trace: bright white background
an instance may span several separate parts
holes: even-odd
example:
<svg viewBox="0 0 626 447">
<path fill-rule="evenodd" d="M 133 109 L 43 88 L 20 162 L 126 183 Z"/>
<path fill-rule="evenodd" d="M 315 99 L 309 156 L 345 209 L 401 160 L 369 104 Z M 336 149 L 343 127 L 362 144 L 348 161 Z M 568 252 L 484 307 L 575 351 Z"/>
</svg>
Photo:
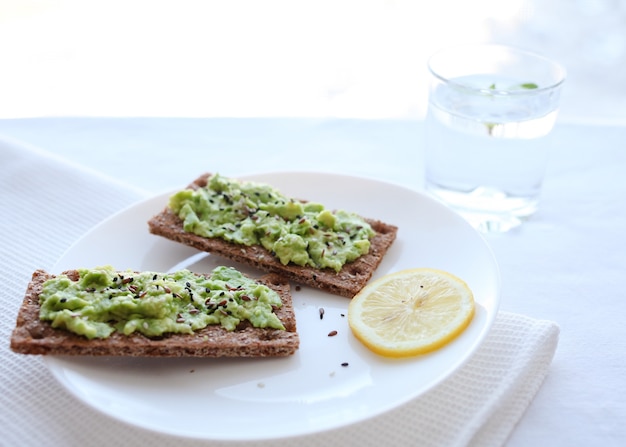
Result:
<svg viewBox="0 0 626 447">
<path fill-rule="evenodd" d="M 421 119 L 426 109 L 426 60 L 433 51 L 448 44 L 488 41 L 513 44 L 551 56 L 566 66 L 568 73 L 560 119 L 600 122 L 626 122 L 626 0 L 441 0 L 430 2 L 406 0 L 171 0 L 0 0 L 0 119 L 45 116 L 319 117 Z"/>
</svg>

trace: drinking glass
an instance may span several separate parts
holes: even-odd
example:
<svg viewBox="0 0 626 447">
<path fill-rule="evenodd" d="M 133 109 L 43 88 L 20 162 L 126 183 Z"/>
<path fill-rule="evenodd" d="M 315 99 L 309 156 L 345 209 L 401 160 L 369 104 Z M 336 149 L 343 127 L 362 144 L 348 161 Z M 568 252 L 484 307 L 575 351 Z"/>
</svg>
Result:
<svg viewBox="0 0 626 447">
<path fill-rule="evenodd" d="M 426 119 L 425 172 L 425 189 L 463 215 L 474 227 L 483 232 L 505 232 L 518 226 L 537 211 L 549 150 L 542 141 L 552 130 L 557 116 L 560 94 L 566 71 L 557 63 L 540 55 L 513 47 L 485 44 L 481 45 L 462 45 L 441 50 L 429 59 L 430 82 L 428 110 Z"/>
</svg>

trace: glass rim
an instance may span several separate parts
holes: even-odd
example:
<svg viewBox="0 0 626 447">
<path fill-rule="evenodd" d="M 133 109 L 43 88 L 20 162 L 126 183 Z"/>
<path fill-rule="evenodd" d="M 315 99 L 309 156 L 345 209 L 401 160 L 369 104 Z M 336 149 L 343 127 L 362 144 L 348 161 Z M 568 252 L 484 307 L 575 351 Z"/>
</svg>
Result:
<svg viewBox="0 0 626 447">
<path fill-rule="evenodd" d="M 551 90 L 555 90 L 563 84 L 566 78 L 566 71 L 562 64 L 539 53 L 522 48 L 510 45 L 483 43 L 485 44 L 462 44 L 444 47 L 438 50 L 428 58 L 427 64 L 429 72 L 436 78 L 449 85 L 477 93 L 495 96 L 512 96 L 535 95 L 539 93 Z M 552 67 L 558 74 L 556 81 L 536 88 L 515 90 L 508 89 L 486 88 L 477 87 L 456 81 L 437 72 L 433 67 L 433 61 L 446 52 L 464 50 L 468 51 L 475 50 L 507 51 L 514 54 L 526 56 L 545 63 Z M 486 73 L 477 73 L 475 74 L 488 74 Z"/>
</svg>

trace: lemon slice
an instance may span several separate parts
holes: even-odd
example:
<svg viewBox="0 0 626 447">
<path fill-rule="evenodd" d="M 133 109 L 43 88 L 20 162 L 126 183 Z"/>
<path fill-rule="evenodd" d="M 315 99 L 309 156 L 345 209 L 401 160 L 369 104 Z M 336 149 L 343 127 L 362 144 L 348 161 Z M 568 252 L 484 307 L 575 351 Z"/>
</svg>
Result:
<svg viewBox="0 0 626 447">
<path fill-rule="evenodd" d="M 441 270 L 425 268 L 417 268 L 397 272 L 380 278 L 366 286 L 351 300 L 348 310 L 348 323 L 353 333 L 361 342 L 375 353 L 390 357 L 407 357 L 430 352 L 443 346 L 460 334 L 470 323 L 476 310 L 472 292 L 464 281 L 449 273 Z"/>
</svg>

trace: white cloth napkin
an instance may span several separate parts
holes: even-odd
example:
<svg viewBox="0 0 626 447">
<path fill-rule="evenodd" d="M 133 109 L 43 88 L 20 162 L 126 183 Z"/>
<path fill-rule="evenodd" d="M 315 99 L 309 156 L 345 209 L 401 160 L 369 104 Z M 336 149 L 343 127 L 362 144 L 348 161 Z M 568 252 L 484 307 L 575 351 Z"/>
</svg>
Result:
<svg viewBox="0 0 626 447">
<path fill-rule="evenodd" d="M 39 268 L 49 269 L 71 244 L 102 219 L 144 197 L 147 193 L 53 157 L 42 151 L 0 140 L 0 259 L 3 285 L 0 289 L 0 305 L 4 311 L 0 324 L 0 334 L 3 341 L 0 348 L 0 444 L 27 446 L 54 445 L 72 446 L 147 445 L 170 446 L 223 445 L 218 442 L 205 442 L 176 438 L 139 429 L 109 418 L 79 402 L 59 385 L 38 357 L 13 354 L 9 348 L 9 340 L 19 306 L 32 271 Z M 490 333 L 482 346 L 464 366 L 446 381 L 419 398 L 371 420 L 340 429 L 290 440 L 248 443 L 240 445 L 279 446 L 295 445 L 302 446 L 359 445 L 364 447 L 390 445 L 431 446 L 499 446 L 504 444 L 544 380 L 557 346 L 559 329 L 554 322 L 535 320 L 522 315 L 500 312 Z M 232 447 L 239 443 L 223 443 Z"/>
</svg>

